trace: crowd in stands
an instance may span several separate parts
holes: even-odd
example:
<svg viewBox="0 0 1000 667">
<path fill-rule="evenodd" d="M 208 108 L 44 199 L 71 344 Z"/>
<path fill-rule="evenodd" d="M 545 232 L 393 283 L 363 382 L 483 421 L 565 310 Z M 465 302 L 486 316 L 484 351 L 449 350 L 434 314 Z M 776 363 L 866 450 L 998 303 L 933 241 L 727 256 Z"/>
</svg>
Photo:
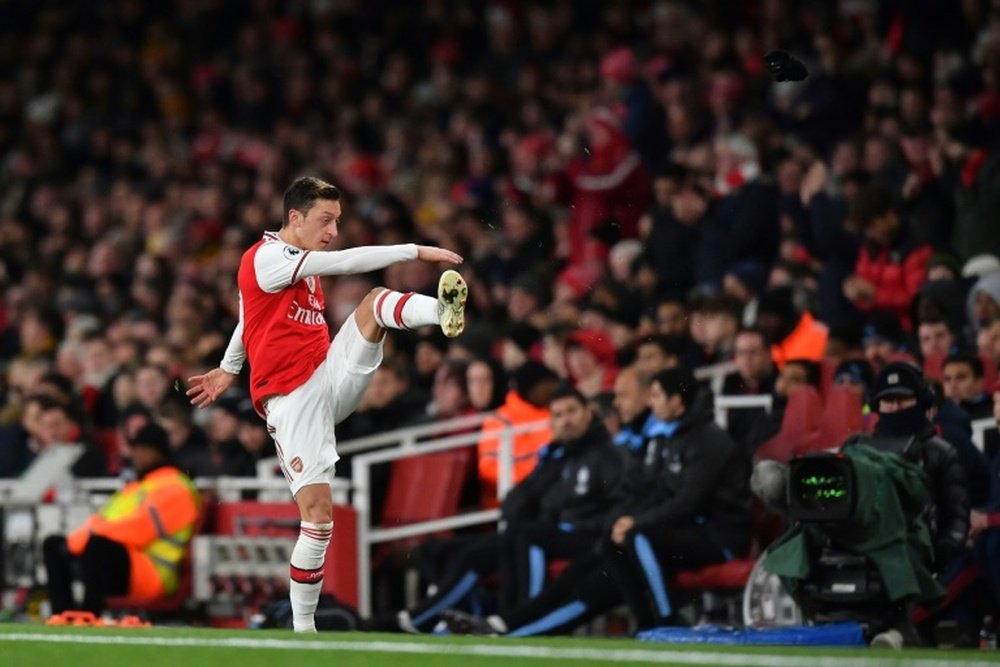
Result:
<svg viewBox="0 0 1000 667">
<path fill-rule="evenodd" d="M 274 447 L 244 392 L 231 394 L 207 411 L 193 411 L 184 396 L 185 378 L 217 366 L 238 316 L 236 271 L 242 252 L 281 220 L 281 192 L 296 175 L 315 174 L 335 183 L 346 195 L 335 248 L 424 241 L 461 252 L 470 292 L 467 331 L 454 341 L 432 332 L 389 332 L 385 359 L 358 411 L 337 428 L 339 442 L 409 425 L 499 409 L 516 422 L 546 418 L 553 387 L 542 392 L 545 378 L 560 378 L 587 398 L 620 444 L 635 436 L 638 385 L 665 369 L 733 363 L 722 394 L 775 394 L 776 411 L 734 416 L 727 429 L 748 456 L 778 430 L 784 398 L 800 385 L 847 384 L 870 391 L 875 373 L 889 361 L 908 360 L 942 383 L 940 402 L 963 423 L 991 415 L 1000 341 L 1000 4 L 991 0 L 916 2 L 910 0 L 694 2 L 509 1 L 393 3 L 228 1 L 146 3 L 118 0 L 92 6 L 43 0 L 0 7 L 0 88 L 0 350 L 4 397 L 0 415 L 0 477 L 15 477 L 47 446 L 73 440 L 88 446 L 73 472 L 82 477 L 120 474 L 130 418 L 152 417 L 168 431 L 176 463 L 193 476 L 250 475 Z M 413 261 L 372 274 L 324 279 L 328 320 L 335 331 L 373 285 L 431 294 L 438 275 L 433 267 Z M 764 52 L 786 48 L 806 63 L 811 75 L 803 82 L 774 83 L 764 66 Z M 496 483 L 487 440 L 477 465 L 484 487 Z"/>
</svg>

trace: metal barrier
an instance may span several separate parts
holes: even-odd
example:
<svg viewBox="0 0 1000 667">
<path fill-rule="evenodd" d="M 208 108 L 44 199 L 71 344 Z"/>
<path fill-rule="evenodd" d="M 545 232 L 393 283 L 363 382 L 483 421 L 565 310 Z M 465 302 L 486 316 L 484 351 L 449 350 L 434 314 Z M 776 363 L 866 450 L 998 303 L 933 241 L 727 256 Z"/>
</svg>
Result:
<svg viewBox="0 0 1000 667">
<path fill-rule="evenodd" d="M 729 374 L 737 370 L 735 363 L 731 361 L 726 361 L 699 367 L 693 371 L 693 375 L 696 380 L 708 382 L 714 395 L 719 397 L 722 393 L 725 377 Z"/>
<path fill-rule="evenodd" d="M 728 412 L 735 409 L 747 409 L 762 408 L 769 414 L 773 409 L 773 397 L 770 393 L 761 395 L 741 395 L 717 396 L 714 400 L 714 411 L 716 423 L 723 429 L 728 428 Z"/>
<path fill-rule="evenodd" d="M 546 420 L 516 426 L 508 425 L 501 430 L 486 432 L 481 430 L 442 438 L 431 442 L 359 454 L 352 458 L 353 505 L 357 514 L 358 536 L 358 589 L 359 611 L 364 617 L 371 614 L 371 549 L 373 545 L 407 537 L 429 534 L 444 530 L 483 524 L 498 520 L 501 512 L 497 509 L 482 510 L 393 528 L 372 527 L 370 513 L 370 470 L 372 465 L 386 463 L 404 458 L 423 455 L 476 445 L 485 438 L 498 438 L 500 443 L 497 495 L 501 501 L 512 486 L 513 478 L 513 441 L 515 436 L 548 428 L 550 423 Z"/>
<path fill-rule="evenodd" d="M 981 452 L 985 452 L 985 432 L 998 429 L 997 420 L 988 417 L 976 420 L 971 422 L 972 432 L 972 441 Z"/>
</svg>

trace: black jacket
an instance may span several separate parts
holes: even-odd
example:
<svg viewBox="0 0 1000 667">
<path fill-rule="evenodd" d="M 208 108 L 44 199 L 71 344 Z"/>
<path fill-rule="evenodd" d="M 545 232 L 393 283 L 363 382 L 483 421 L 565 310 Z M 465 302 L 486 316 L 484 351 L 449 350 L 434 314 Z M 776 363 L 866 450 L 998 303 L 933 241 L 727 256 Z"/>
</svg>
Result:
<svg viewBox="0 0 1000 667">
<path fill-rule="evenodd" d="M 897 451 L 911 461 L 920 465 L 927 476 L 928 489 L 934 505 L 926 509 L 928 522 L 931 527 L 936 559 L 936 567 L 940 573 L 963 548 L 969 528 L 970 505 L 964 469 L 955 447 L 937 436 L 933 426 L 929 424 L 920 434 L 907 438 L 897 438 L 876 434 L 867 438 L 870 444 L 879 449 Z"/>
<path fill-rule="evenodd" d="M 750 460 L 728 435 L 713 422 L 711 393 L 705 391 L 698 396 L 681 420 L 675 432 L 668 436 L 663 428 L 647 440 L 644 449 L 632 459 L 627 479 L 615 508 L 612 519 L 626 515 L 633 516 L 638 529 L 661 530 L 673 525 L 701 524 L 712 531 L 722 546 L 738 553 L 745 553 L 749 547 L 751 532 Z"/>
<path fill-rule="evenodd" d="M 606 524 L 606 513 L 622 481 L 625 467 L 625 451 L 612 444 L 611 437 L 599 419 L 593 419 L 586 433 L 578 439 L 564 442 L 554 441 L 540 452 L 538 463 L 530 475 L 510 491 L 501 505 L 502 517 L 509 522 L 530 521 L 559 524 L 570 530 L 601 530 Z"/>
</svg>

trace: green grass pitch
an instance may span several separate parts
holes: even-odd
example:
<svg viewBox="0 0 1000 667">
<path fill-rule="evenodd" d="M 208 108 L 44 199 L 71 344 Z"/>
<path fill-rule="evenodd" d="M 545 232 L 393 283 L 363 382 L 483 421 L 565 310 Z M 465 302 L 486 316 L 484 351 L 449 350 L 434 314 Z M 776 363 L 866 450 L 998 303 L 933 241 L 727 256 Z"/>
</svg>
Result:
<svg viewBox="0 0 1000 667">
<path fill-rule="evenodd" d="M 861 649 L 825 649 L 742 647 L 669 646 L 623 639 L 542 638 L 526 640 L 494 638 L 413 636 L 351 633 L 327 633 L 305 636 L 279 631 L 217 630 L 198 628 L 119 629 L 115 628 L 50 628 L 42 625 L 0 625 L 0 666 L 5 667 L 246 667 L 271 667 L 319 665 L 334 667 L 372 667 L 386 665 L 405 667 L 495 667 L 521 665 L 556 667 L 575 665 L 712 665 L 760 667 L 971 667 L 975 665 L 1000 664 L 1000 652 L 924 650 L 896 652 Z"/>
</svg>

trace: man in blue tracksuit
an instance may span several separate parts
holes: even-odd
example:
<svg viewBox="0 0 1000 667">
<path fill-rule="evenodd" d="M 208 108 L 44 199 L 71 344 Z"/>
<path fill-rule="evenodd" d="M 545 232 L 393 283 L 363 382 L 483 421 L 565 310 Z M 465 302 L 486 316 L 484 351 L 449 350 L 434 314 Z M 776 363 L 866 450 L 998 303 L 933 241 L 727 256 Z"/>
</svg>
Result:
<svg viewBox="0 0 1000 667">
<path fill-rule="evenodd" d="M 506 527 L 505 532 L 448 541 L 455 547 L 435 592 L 411 609 L 401 611 L 387 619 L 376 619 L 369 627 L 373 630 L 418 632 L 432 630 L 443 611 L 458 604 L 472 592 L 482 576 L 500 572 L 500 608 L 511 608 L 536 594 L 544 584 L 548 562 L 591 550 L 606 522 L 606 516 L 624 476 L 625 452 L 613 444 L 602 422 L 593 415 L 584 396 L 574 389 L 567 387 L 557 391 L 550 403 L 551 424 L 554 439 L 540 454 L 538 463 L 532 473 L 513 489 L 502 502 L 501 511 Z"/>
<path fill-rule="evenodd" d="M 631 462 L 626 479 L 597 548 L 573 561 L 563 574 L 526 605 L 485 619 L 458 612 L 444 614 L 453 633 L 528 635 L 565 633 L 623 601 L 628 602 L 642 628 L 671 623 L 675 619 L 666 586 L 666 577 L 680 570 L 694 569 L 747 554 L 751 538 L 749 474 L 749 462 L 729 437 L 712 422 L 711 393 L 701 390 L 688 372 L 673 368 L 654 376 L 648 401 L 657 420 Z"/>
</svg>

